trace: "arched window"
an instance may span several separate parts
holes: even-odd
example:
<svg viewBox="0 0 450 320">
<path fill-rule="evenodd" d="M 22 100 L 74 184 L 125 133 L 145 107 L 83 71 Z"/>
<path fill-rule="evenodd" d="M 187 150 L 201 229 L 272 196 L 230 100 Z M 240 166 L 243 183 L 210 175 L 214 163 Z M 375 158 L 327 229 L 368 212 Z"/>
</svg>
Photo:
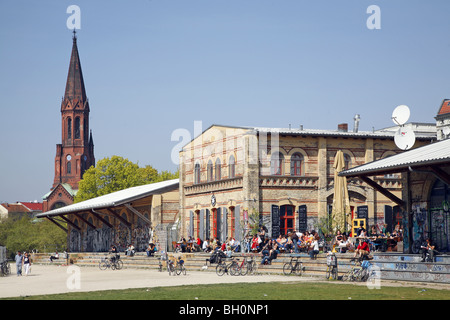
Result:
<svg viewBox="0 0 450 320">
<path fill-rule="evenodd" d="M 284 158 L 283 154 L 279 152 L 276 152 L 272 154 L 271 159 L 271 175 L 281 175 L 283 174 L 283 170 Z"/>
<path fill-rule="evenodd" d="M 67 174 L 71 174 L 71 163 L 69 160 L 67 163 L 66 171 L 67 169 Z"/>
<path fill-rule="evenodd" d="M 67 120 L 67 138 L 70 139 L 72 138 L 72 119 L 69 117 Z"/>
<path fill-rule="evenodd" d="M 75 126 L 74 135 L 75 139 L 80 139 L 80 117 L 76 117 L 75 120 Z"/>
<path fill-rule="evenodd" d="M 291 158 L 290 167 L 290 174 L 293 176 L 300 176 L 303 174 L 302 169 L 303 159 L 303 155 L 299 153 L 294 153 Z"/>
<path fill-rule="evenodd" d="M 228 173 L 229 178 L 234 178 L 235 176 L 235 159 L 233 155 L 232 154 L 229 158 Z"/>
<path fill-rule="evenodd" d="M 195 184 L 199 184 L 201 180 L 200 178 L 201 176 L 201 168 L 199 163 L 196 163 L 194 169 L 194 182 Z"/>
<path fill-rule="evenodd" d="M 211 182 L 213 178 L 213 164 L 211 160 L 210 159 L 207 165 L 207 182 Z"/>
<path fill-rule="evenodd" d="M 221 179 L 221 162 L 219 158 L 217 158 L 215 164 L 215 179 L 216 181 Z"/>
<path fill-rule="evenodd" d="M 344 169 L 347 170 L 351 168 L 351 159 L 350 155 L 346 154 L 344 154 Z"/>
</svg>

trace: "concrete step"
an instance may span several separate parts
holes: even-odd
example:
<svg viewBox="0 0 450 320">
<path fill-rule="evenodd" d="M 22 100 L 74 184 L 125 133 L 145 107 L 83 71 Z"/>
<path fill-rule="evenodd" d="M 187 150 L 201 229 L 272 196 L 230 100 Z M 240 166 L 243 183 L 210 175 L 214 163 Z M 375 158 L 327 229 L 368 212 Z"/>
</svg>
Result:
<svg viewBox="0 0 450 320">
<path fill-rule="evenodd" d="M 373 265 L 379 268 L 382 279 L 391 280 L 414 281 L 423 281 L 445 283 L 450 283 L 450 264 L 446 256 L 441 256 L 441 262 L 429 263 L 422 263 L 420 255 L 409 255 L 394 253 L 374 253 L 374 259 L 370 261 Z M 212 255 L 209 253 L 169 253 L 169 258 L 174 259 L 181 257 L 185 262 L 185 266 L 188 271 L 196 271 L 215 272 L 216 264 L 209 264 L 207 269 L 204 268 L 206 261 Z M 263 257 L 259 254 L 236 254 L 235 257 L 241 261 L 245 257 L 250 258 L 252 255 L 258 264 L 258 273 L 263 274 L 283 274 L 283 265 L 291 260 L 291 254 L 279 254 L 277 259 L 273 260 L 271 265 L 259 265 Z M 148 257 L 144 252 L 140 252 L 131 257 L 121 254 L 120 257 L 124 264 L 124 268 L 136 268 L 159 269 L 161 254 L 157 252 L 154 257 Z M 308 255 L 303 253 L 298 255 L 299 259 L 305 268 L 304 276 L 321 277 L 325 277 L 327 267 L 325 254 L 319 254 L 315 260 L 310 259 Z M 88 253 L 70 253 L 70 262 L 82 266 L 87 266 L 98 267 L 99 262 L 108 255 L 103 252 L 97 253 L 90 252 Z M 350 270 L 354 264 L 351 260 L 354 253 L 337 254 L 338 275 L 341 276 Z M 57 265 L 66 264 L 67 260 L 63 258 L 49 262 L 49 254 L 32 254 L 32 259 L 33 263 L 44 264 L 53 264 Z M 166 262 L 162 261 L 164 272 L 165 270 Z"/>
</svg>

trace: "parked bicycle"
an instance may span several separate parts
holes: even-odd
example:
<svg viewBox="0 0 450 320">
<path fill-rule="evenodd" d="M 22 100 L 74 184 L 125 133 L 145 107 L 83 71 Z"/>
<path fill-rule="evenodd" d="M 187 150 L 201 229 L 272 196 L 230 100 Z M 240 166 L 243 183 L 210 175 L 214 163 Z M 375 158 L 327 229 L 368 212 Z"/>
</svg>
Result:
<svg viewBox="0 0 450 320">
<path fill-rule="evenodd" d="M 3 263 L 2 261 L 0 268 L 1 268 L 0 273 L 1 276 L 6 276 L 10 274 L 11 272 L 11 270 L 9 262 L 6 259 Z"/>
<path fill-rule="evenodd" d="M 351 268 L 347 273 L 343 275 L 342 280 L 345 281 L 367 281 L 370 275 L 369 269 L 372 265 L 368 260 L 354 259 L 354 264 Z"/>
<path fill-rule="evenodd" d="M 233 260 L 229 269 L 230 275 L 246 275 L 248 271 L 248 265 L 246 257 L 245 256 L 241 263 L 238 258 Z"/>
<path fill-rule="evenodd" d="M 327 262 L 326 279 L 330 279 L 337 280 L 338 276 L 338 271 L 336 254 L 332 253 L 328 255 L 327 256 Z"/>
<path fill-rule="evenodd" d="M 170 277 L 170 275 L 176 275 L 175 267 L 174 263 L 175 262 L 170 259 L 168 259 L 167 262 L 167 269 Z"/>
<path fill-rule="evenodd" d="M 219 257 L 219 261 L 216 267 L 216 273 L 218 276 L 222 276 L 226 273 L 228 274 L 229 271 L 233 262 L 229 262 L 227 263 L 225 258 Z"/>
<path fill-rule="evenodd" d="M 184 265 L 184 260 L 180 259 L 182 258 L 180 257 L 179 256 L 176 268 L 176 270 L 175 270 L 177 275 L 184 274 L 182 275 L 186 275 L 186 269 Z"/>
<path fill-rule="evenodd" d="M 247 265 L 247 274 L 256 275 L 258 272 L 258 265 L 254 257 L 252 255 L 251 259 L 249 259 L 246 261 Z"/>
<path fill-rule="evenodd" d="M 299 276 L 301 276 L 303 271 L 305 271 L 305 266 L 304 268 L 302 262 L 298 260 L 300 258 L 296 257 L 291 257 L 291 258 L 290 262 L 284 264 L 283 269 L 283 274 L 286 275 L 295 274 Z"/>
</svg>

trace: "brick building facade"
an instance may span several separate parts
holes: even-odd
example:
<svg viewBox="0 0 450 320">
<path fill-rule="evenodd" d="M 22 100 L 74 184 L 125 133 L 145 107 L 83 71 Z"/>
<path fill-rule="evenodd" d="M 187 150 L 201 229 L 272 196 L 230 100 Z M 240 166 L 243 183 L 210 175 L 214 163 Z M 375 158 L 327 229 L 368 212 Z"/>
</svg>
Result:
<svg viewBox="0 0 450 320">
<path fill-rule="evenodd" d="M 223 241 L 227 237 L 241 238 L 245 222 L 253 211 L 260 213 L 260 222 L 265 226 L 272 237 L 294 230 L 317 230 L 320 218 L 327 219 L 331 214 L 334 192 L 334 158 L 338 149 L 343 151 L 347 169 L 401 152 L 394 143 L 394 130 L 390 129 L 368 132 L 348 132 L 348 125 L 340 125 L 338 130 L 320 130 L 237 127 L 213 125 L 185 146 L 180 153 L 180 203 L 182 223 L 181 234 L 204 237 L 217 237 Z M 358 179 L 349 179 L 348 185 L 352 216 L 364 215 L 370 225 L 379 222 L 394 224 L 396 204 Z M 378 176 L 376 181 L 401 198 L 402 184 L 400 175 Z M 426 144 L 435 139 L 435 133 L 431 125 L 431 132 L 416 133 L 417 138 L 415 147 Z"/>
</svg>

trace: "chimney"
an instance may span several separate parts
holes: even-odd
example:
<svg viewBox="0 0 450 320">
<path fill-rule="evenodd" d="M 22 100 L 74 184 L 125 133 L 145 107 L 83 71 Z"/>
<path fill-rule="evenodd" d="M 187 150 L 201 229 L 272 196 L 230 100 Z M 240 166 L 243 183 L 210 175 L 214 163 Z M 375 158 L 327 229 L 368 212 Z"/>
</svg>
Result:
<svg viewBox="0 0 450 320">
<path fill-rule="evenodd" d="M 348 124 L 346 123 L 341 123 L 343 124 L 338 124 L 338 132 L 348 132 Z"/>
<path fill-rule="evenodd" d="M 356 133 L 358 132 L 359 128 L 360 115 L 358 114 L 356 114 L 354 118 L 354 130 L 352 130 Z"/>
</svg>

